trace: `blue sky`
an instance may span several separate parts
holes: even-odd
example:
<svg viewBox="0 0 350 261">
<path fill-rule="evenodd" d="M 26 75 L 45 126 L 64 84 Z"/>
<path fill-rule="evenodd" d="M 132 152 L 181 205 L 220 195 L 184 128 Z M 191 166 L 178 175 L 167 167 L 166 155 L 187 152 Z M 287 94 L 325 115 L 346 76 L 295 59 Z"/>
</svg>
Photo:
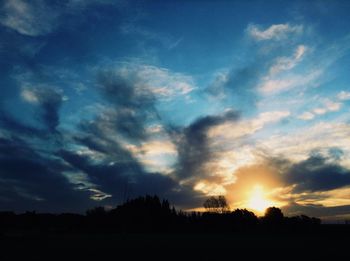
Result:
<svg viewBox="0 0 350 261">
<path fill-rule="evenodd" d="M 350 105 L 349 71 L 350 67 L 350 21 L 348 17 L 350 3 L 346 1 L 132 1 L 87 0 L 45 1 L 3 0 L 0 11 L 0 66 L 1 82 L 0 113 L 0 208 L 21 211 L 31 208 L 41 211 L 81 211 L 96 205 L 113 206 L 122 202 L 125 198 L 147 193 L 169 198 L 175 205 L 185 209 L 199 209 L 207 196 L 225 194 L 232 207 L 255 208 L 250 205 L 255 186 L 262 187 L 264 201 L 281 207 L 289 214 L 305 213 L 326 218 L 343 218 L 350 212 Z"/>
</svg>

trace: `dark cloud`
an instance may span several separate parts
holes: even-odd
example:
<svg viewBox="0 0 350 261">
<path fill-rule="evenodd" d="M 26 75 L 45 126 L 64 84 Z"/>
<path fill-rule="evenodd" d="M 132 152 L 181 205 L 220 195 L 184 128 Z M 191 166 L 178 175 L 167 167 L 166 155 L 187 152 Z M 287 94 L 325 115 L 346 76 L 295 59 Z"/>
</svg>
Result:
<svg viewBox="0 0 350 261">
<path fill-rule="evenodd" d="M 130 74 L 126 74 L 122 72 L 108 71 L 100 72 L 98 79 L 99 88 L 104 98 L 112 104 L 112 108 L 104 113 L 103 117 L 106 124 L 110 125 L 116 132 L 133 141 L 138 141 L 146 138 L 145 124 L 149 121 L 158 119 L 158 115 L 155 107 L 156 99 L 150 90 L 141 88 L 142 80 L 138 79 L 137 72 L 130 72 Z"/>
<path fill-rule="evenodd" d="M 108 200 L 114 204 L 120 203 L 128 198 L 136 197 L 136 196 L 148 194 L 156 194 L 162 197 L 170 199 L 173 203 L 183 207 L 194 207 L 197 202 L 203 198 L 203 195 L 183 186 L 181 186 L 173 179 L 160 173 L 152 173 L 145 171 L 139 163 L 131 158 L 127 161 L 111 162 L 108 165 L 108 162 L 95 162 L 86 156 L 75 154 L 77 153 L 62 150 L 59 155 L 73 167 L 87 174 L 89 178 L 98 188 L 113 196 Z M 125 154 L 129 154 L 126 150 Z"/>
<path fill-rule="evenodd" d="M 350 217 L 349 212 L 350 214 L 350 205 L 348 205 L 328 207 L 321 205 L 311 205 L 313 204 L 306 205 L 302 205 L 294 203 L 292 203 L 282 208 L 283 212 L 286 213 L 291 216 L 304 214 L 305 215 L 319 217 L 325 222 L 330 222 L 338 220 L 344 221 L 344 219 L 349 219 Z"/>
<path fill-rule="evenodd" d="M 32 91 L 40 106 L 42 120 L 45 125 L 50 132 L 55 132 L 57 127 L 59 124 L 59 110 L 62 104 L 63 98 L 62 94 L 53 88 L 49 88 L 44 87 L 40 88 L 35 88 L 29 91 Z"/>
<path fill-rule="evenodd" d="M 59 110 L 62 104 L 63 98 L 61 93 L 52 88 L 44 88 L 34 88 L 29 90 L 32 94 L 38 104 L 38 113 L 40 121 L 45 128 L 35 126 L 35 127 L 27 123 L 22 119 L 21 120 L 14 117 L 8 110 L 5 106 L 0 106 L 0 126 L 12 133 L 23 135 L 30 137 L 40 137 L 47 136 L 47 134 L 58 134 L 57 128 L 59 124 Z"/>
<path fill-rule="evenodd" d="M 1 107 L 0 110 L 0 126 L 6 130 L 13 134 L 30 137 L 42 137 L 46 134 L 45 131 L 39 129 L 35 127 L 27 125 L 16 119 L 10 115 L 5 111 L 7 110 L 1 110 Z"/>
<path fill-rule="evenodd" d="M 144 109 L 149 110 L 154 106 L 155 99 L 151 92 L 147 90 L 138 89 L 136 85 L 140 81 L 134 73 L 126 73 L 122 71 L 101 71 L 98 77 L 99 86 L 105 98 L 120 108 L 138 109 L 140 110 Z"/>
<path fill-rule="evenodd" d="M 54 159 L 51 157 L 45 157 L 32 150 L 24 141 L 15 138 L 9 139 L 0 138 L 0 164 L 1 168 L 0 177 L 0 209 L 5 209 L 19 211 L 31 210 L 60 212 L 61 211 L 74 211 L 72 212 L 82 211 L 86 208 L 93 205 L 88 192 L 79 190 L 78 187 L 69 182 L 61 172 L 71 170 L 58 159 Z"/>
<path fill-rule="evenodd" d="M 217 97 L 224 97 L 230 104 L 234 104 L 236 108 L 237 107 L 250 110 L 254 107 L 258 97 L 257 96 L 256 87 L 259 82 L 261 77 L 265 74 L 269 65 L 266 59 L 263 61 L 261 58 L 257 57 L 254 62 L 245 66 L 231 69 L 227 74 L 221 74 L 217 76 L 214 80 L 206 89 L 206 93 L 212 96 Z"/>
<path fill-rule="evenodd" d="M 100 81 L 103 94 L 106 99 L 110 102 L 112 107 L 91 121 L 85 121 L 80 124 L 80 133 L 73 135 L 73 142 L 81 146 L 86 147 L 94 153 L 99 155 L 102 158 L 96 160 L 95 156 L 81 155 L 74 151 L 62 150 L 56 155 L 63 159 L 75 169 L 87 174 L 89 181 L 97 186 L 97 188 L 106 193 L 113 196 L 102 203 L 109 202 L 113 204 L 120 203 L 128 197 L 132 197 L 147 194 L 156 194 L 162 197 L 167 198 L 179 206 L 184 207 L 195 207 L 203 198 L 202 194 L 195 191 L 190 187 L 179 185 L 178 181 L 170 176 L 160 173 L 148 172 L 138 161 L 129 150 L 125 149 L 120 141 L 114 134 L 120 134 L 135 142 L 147 140 L 147 136 L 143 133 L 146 123 L 146 118 L 136 118 L 128 114 L 121 115 L 124 111 L 131 110 L 137 115 L 142 115 L 146 112 L 151 114 L 155 113 L 154 105 L 155 99 L 148 97 L 148 93 L 141 94 L 137 93 L 136 86 L 124 79 L 115 76 L 111 76 L 103 81 Z M 217 124 L 223 120 L 221 118 L 207 117 L 206 121 L 208 125 Z M 236 117 L 233 112 L 228 112 L 224 117 L 228 119 Z M 125 123 L 118 122 L 125 117 Z M 122 129 L 128 124 L 130 124 L 130 128 Z M 126 89 L 125 97 L 121 92 Z M 205 128 L 198 125 L 197 128 Z"/>
<path fill-rule="evenodd" d="M 291 165 L 285 174 L 285 182 L 288 184 L 295 184 L 294 192 L 315 191 L 325 191 L 340 188 L 345 186 L 350 185 L 350 170 L 346 169 L 333 160 L 320 155 L 311 155 L 308 159 L 298 163 Z"/>
<path fill-rule="evenodd" d="M 207 116 L 199 118 L 187 127 L 181 131 L 179 135 L 180 137 L 176 143 L 178 152 L 178 162 L 176 168 L 176 176 L 181 179 L 182 178 L 187 178 L 194 177 L 199 175 L 204 176 L 203 163 L 207 162 L 211 157 L 211 153 L 208 142 L 207 133 L 210 128 L 228 121 L 234 121 L 238 120 L 239 116 L 237 112 L 233 111 L 229 111 L 224 114 L 216 116 Z"/>
</svg>

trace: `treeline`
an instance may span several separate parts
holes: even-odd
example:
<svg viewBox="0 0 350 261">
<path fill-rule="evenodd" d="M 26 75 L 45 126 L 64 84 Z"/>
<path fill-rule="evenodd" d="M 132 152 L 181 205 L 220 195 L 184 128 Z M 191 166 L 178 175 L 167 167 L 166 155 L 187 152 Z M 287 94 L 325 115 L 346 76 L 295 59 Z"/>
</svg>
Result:
<svg viewBox="0 0 350 261">
<path fill-rule="evenodd" d="M 311 218 L 304 215 L 292 217 L 285 217 L 279 208 L 272 207 L 268 209 L 263 217 L 258 217 L 252 212 L 245 209 L 237 209 L 233 211 L 226 210 L 201 212 L 187 212 L 179 211 L 172 207 L 167 200 L 161 200 L 156 196 L 145 196 L 129 200 L 113 209 L 107 210 L 102 207 L 98 207 L 88 210 L 85 215 L 65 213 L 63 214 L 45 214 L 32 212 L 28 212 L 21 214 L 16 214 L 12 212 L 0 212 L 0 234 L 4 234 L 20 232 L 33 233 L 193 233 L 212 232 L 229 233 L 242 231 L 289 230 L 293 231 L 315 229 L 320 225 L 320 219 L 316 218 Z"/>
</svg>

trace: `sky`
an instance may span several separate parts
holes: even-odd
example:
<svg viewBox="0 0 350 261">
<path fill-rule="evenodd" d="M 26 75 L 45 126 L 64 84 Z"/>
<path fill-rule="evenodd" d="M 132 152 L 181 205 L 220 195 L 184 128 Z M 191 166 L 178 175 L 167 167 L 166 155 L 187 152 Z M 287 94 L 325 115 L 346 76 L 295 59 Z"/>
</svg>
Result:
<svg viewBox="0 0 350 261">
<path fill-rule="evenodd" d="M 82 212 L 94 206 L 114 207 L 129 198 L 147 194 L 156 194 L 184 210 L 200 210 L 205 199 L 214 195 L 225 195 L 231 208 L 247 208 L 261 214 L 267 206 L 278 206 L 288 215 L 306 214 L 327 219 L 344 219 L 350 217 L 350 67 L 350 2 L 345 0 L 293 1 L 223 1 L 145 1 L 78 0 L 50 1 L 0 0 L 0 210 L 52 212 Z"/>
</svg>

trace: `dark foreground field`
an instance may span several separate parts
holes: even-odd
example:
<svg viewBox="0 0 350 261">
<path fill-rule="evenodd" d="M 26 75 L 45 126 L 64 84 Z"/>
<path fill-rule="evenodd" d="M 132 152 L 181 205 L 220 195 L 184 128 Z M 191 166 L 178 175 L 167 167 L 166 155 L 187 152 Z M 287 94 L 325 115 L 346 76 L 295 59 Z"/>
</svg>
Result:
<svg viewBox="0 0 350 261">
<path fill-rule="evenodd" d="M 217 260 L 223 258 L 227 260 L 237 260 L 257 258 L 265 260 L 317 260 L 321 259 L 334 260 L 347 260 L 350 256 L 350 226 L 334 225 L 321 225 L 319 231 L 294 233 L 281 231 L 220 234 L 213 233 L 183 234 L 56 234 L 40 234 L 33 232 L 20 233 L 16 232 L 6 235 L 2 235 L 0 241 L 2 256 L 1 260 L 13 260 L 18 257 L 25 258 L 37 258 L 43 260 L 60 260 L 72 258 L 103 260 L 187 260 Z"/>
</svg>

